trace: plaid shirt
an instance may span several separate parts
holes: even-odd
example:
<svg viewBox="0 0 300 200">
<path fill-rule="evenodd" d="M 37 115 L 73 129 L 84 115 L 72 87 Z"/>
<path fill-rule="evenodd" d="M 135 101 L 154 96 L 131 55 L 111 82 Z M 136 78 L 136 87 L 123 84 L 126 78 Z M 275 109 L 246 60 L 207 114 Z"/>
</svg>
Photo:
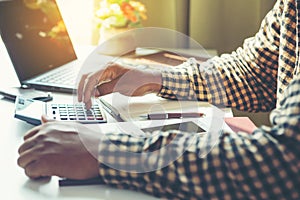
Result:
<svg viewBox="0 0 300 200">
<path fill-rule="evenodd" d="M 131 136 L 127 134 L 109 134 L 101 143 L 99 147 L 99 171 L 102 181 L 115 187 L 131 189 L 144 192 L 164 199 L 296 199 L 300 199 L 300 96 L 299 53 L 300 4 L 294 0 L 278 0 L 273 8 L 263 21 L 259 32 L 253 37 L 246 40 L 243 46 L 232 53 L 213 58 L 206 62 L 199 64 L 191 60 L 179 66 L 163 72 L 163 86 L 159 95 L 167 98 L 207 100 L 214 104 L 218 104 L 235 107 L 242 110 L 255 111 L 266 111 L 277 107 L 271 114 L 273 126 L 257 128 L 253 134 L 225 132 L 218 137 L 217 143 L 206 156 L 200 156 L 210 138 L 210 134 L 189 137 L 189 133 L 174 131 L 153 133 L 152 137 L 142 138 Z M 159 165 L 167 158 L 185 147 L 186 151 L 175 160 L 166 166 Z M 145 168 L 156 165 L 157 170 L 147 172 L 135 173 L 134 166 L 142 163 Z M 149 154 L 143 157 L 127 157 L 125 152 L 143 153 L 156 151 L 156 156 Z M 172 143 L 172 148 L 162 151 L 158 149 Z M 119 166 L 121 170 L 109 166 Z"/>
</svg>

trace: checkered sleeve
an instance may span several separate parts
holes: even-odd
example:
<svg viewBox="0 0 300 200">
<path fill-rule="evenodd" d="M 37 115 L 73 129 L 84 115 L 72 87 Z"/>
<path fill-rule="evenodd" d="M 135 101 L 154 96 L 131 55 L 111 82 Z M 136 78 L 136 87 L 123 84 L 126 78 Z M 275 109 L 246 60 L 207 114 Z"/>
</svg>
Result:
<svg viewBox="0 0 300 200">
<path fill-rule="evenodd" d="M 263 21 L 259 32 L 253 37 L 245 40 L 243 46 L 230 54 L 224 54 L 220 57 L 214 57 L 203 63 L 197 63 L 193 58 L 179 66 L 164 70 L 162 74 L 163 80 L 163 87 L 158 95 L 167 98 L 188 99 L 209 101 L 216 105 L 220 104 L 226 106 L 235 107 L 241 110 L 254 111 L 268 111 L 275 107 L 276 91 L 276 82 L 278 66 L 280 31 L 280 20 L 283 10 L 283 1 L 277 1 L 276 5 L 267 15 Z M 290 58 L 295 55 L 289 55 Z"/>
<path fill-rule="evenodd" d="M 188 133 L 176 131 L 164 132 L 159 131 L 151 133 L 149 137 L 137 137 L 126 134 L 108 134 L 99 146 L 99 173 L 105 183 L 114 187 L 130 189 L 147 193 L 160 198 L 169 199 L 280 199 L 300 199 L 300 152 L 300 133 L 300 75 L 286 90 L 284 98 L 281 102 L 281 107 L 273 113 L 274 127 L 257 128 L 252 135 L 242 132 L 234 133 L 224 132 L 216 135 L 209 132 L 205 135 Z"/>
</svg>

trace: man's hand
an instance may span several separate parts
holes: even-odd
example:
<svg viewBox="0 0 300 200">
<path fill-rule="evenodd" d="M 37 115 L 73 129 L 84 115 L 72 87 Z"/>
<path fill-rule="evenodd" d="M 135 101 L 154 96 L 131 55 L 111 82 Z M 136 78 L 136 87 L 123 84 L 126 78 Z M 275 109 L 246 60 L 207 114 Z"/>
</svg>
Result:
<svg viewBox="0 0 300 200">
<path fill-rule="evenodd" d="M 19 151 L 20 155 L 18 161 L 19 166 L 25 169 L 26 175 L 34 179 L 42 177 L 48 177 L 54 175 L 74 179 L 84 179 L 93 178 L 98 176 L 98 163 L 97 159 L 100 137 L 96 137 L 100 133 L 95 133 L 91 130 L 80 124 L 75 123 L 49 122 L 43 117 L 43 124 L 32 129 L 24 137 L 24 143 L 20 146 Z"/>
<path fill-rule="evenodd" d="M 107 94 L 115 92 L 119 92 L 122 94 L 129 96 L 140 96 L 144 95 L 148 93 L 157 93 L 161 90 L 162 79 L 160 71 L 141 70 L 133 68 L 125 67 L 115 63 L 109 63 L 106 68 L 90 74 L 83 75 L 80 81 L 78 88 L 78 101 L 85 103 L 87 108 L 91 108 L 91 97 L 94 96 L 98 97 Z"/>
</svg>

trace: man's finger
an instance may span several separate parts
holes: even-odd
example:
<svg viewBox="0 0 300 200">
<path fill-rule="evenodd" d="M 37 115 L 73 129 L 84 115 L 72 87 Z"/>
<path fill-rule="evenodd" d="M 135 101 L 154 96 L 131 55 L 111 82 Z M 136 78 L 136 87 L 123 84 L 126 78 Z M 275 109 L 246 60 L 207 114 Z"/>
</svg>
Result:
<svg viewBox="0 0 300 200">
<path fill-rule="evenodd" d="M 35 148 L 31 148 L 21 152 L 19 157 L 17 161 L 19 166 L 23 168 L 24 168 L 32 162 L 35 162 L 38 158 L 36 153 L 36 149 Z"/>
<path fill-rule="evenodd" d="M 21 146 L 20 146 L 18 150 L 19 154 L 21 154 L 26 151 L 30 149 L 36 145 L 37 144 L 35 139 L 30 138 L 26 140 L 25 141 Z"/>
<path fill-rule="evenodd" d="M 38 133 L 40 129 L 41 126 L 37 126 L 33 128 L 27 132 L 25 134 L 23 138 L 25 140 L 26 140 L 32 137 Z"/>
<path fill-rule="evenodd" d="M 46 115 L 42 115 L 41 118 L 42 123 L 44 124 L 49 122 L 53 122 L 57 120 L 51 119 Z"/>
<path fill-rule="evenodd" d="M 89 74 L 86 74 L 82 76 L 80 81 L 78 85 L 77 91 L 78 99 L 79 102 L 82 102 L 83 98 L 82 100 L 83 96 L 83 90 L 86 79 L 88 75 Z"/>
<path fill-rule="evenodd" d="M 45 159 L 41 159 L 30 163 L 24 168 L 25 170 L 25 174 L 29 177 L 33 179 L 35 179 L 45 177 L 50 177 L 52 174 L 50 172 L 49 166 Z"/>
<path fill-rule="evenodd" d="M 91 76 L 87 77 L 83 90 L 83 101 L 86 105 L 86 106 L 88 110 L 91 106 L 91 102 L 92 104 L 91 99 L 92 97 L 95 92 L 95 88 L 98 84 L 99 82 L 96 77 L 98 75 L 94 74 Z"/>
</svg>

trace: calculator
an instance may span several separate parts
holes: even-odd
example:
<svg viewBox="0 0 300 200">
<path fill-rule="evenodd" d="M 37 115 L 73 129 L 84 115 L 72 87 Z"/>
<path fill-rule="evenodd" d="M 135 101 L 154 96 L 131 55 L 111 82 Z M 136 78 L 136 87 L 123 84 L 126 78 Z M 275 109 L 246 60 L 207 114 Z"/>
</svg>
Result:
<svg viewBox="0 0 300 200">
<path fill-rule="evenodd" d="M 41 124 L 41 116 L 46 114 L 48 118 L 53 119 L 59 121 L 74 121 L 86 124 L 99 123 L 106 123 L 107 119 L 101 103 L 97 100 L 91 109 L 86 109 L 84 103 L 59 103 L 45 102 L 33 100 L 18 96 L 15 102 L 15 118 L 22 120 L 34 125 L 38 125 Z"/>
<path fill-rule="evenodd" d="M 47 103 L 47 107 L 46 112 L 47 112 L 47 116 L 52 119 L 62 121 L 77 121 L 83 123 L 102 123 L 106 122 L 106 118 L 101 105 L 97 104 L 93 105 L 90 109 L 86 109 L 84 104 L 80 103 L 76 104 L 53 104 Z"/>
</svg>

